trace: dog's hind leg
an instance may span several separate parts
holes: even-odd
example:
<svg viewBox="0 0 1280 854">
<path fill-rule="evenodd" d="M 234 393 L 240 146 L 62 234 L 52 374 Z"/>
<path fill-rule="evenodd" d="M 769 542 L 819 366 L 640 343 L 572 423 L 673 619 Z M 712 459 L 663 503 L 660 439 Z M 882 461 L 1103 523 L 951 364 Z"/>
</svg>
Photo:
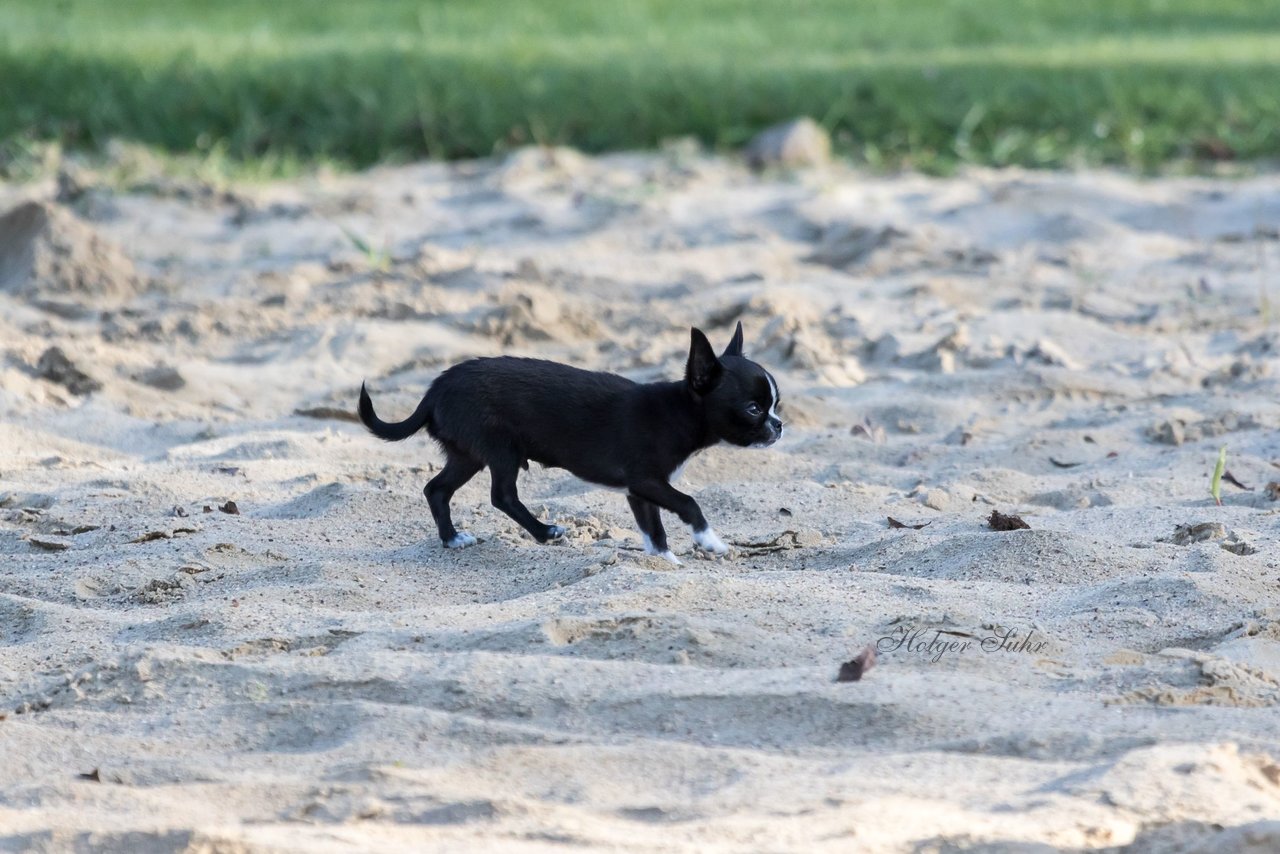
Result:
<svg viewBox="0 0 1280 854">
<path fill-rule="evenodd" d="M 453 494 L 483 468 L 482 463 L 456 449 L 446 447 L 446 463 L 442 471 L 433 478 L 423 490 L 428 502 L 442 542 L 446 548 L 462 548 L 473 544 L 477 541 L 472 534 L 457 531 L 452 522 L 449 504 Z"/>
<path fill-rule="evenodd" d="M 491 461 L 489 465 L 491 480 L 491 499 L 494 506 L 509 516 L 528 531 L 540 544 L 562 537 L 566 532 L 563 527 L 556 525 L 547 525 L 537 519 L 519 499 L 517 488 L 517 477 L 520 465 L 519 460 L 505 460 L 499 461 Z"/>
<path fill-rule="evenodd" d="M 627 499 L 644 538 L 646 553 L 662 557 L 678 566 L 680 562 L 669 549 L 665 531 L 660 516 L 660 508 L 651 502 L 633 495 L 628 495 Z"/>
</svg>

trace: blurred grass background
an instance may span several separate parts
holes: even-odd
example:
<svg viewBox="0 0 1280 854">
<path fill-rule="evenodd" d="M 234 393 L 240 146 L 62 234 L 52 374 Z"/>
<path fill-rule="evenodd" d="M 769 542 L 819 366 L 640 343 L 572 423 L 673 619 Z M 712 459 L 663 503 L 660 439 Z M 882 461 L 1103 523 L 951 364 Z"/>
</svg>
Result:
<svg viewBox="0 0 1280 854">
<path fill-rule="evenodd" d="M 716 147 L 738 146 L 767 124 L 807 113 L 829 128 L 840 151 L 870 165 L 945 170 L 961 162 L 1042 166 L 1113 163 L 1144 169 L 1210 160 L 1275 158 L 1280 152 L 1280 2 L 1273 0 L 629 0 L 614 3 L 585 0 L 375 0 L 359 3 L 330 0 L 5 0 L 0 5 L 0 152 L 53 141 L 73 149 L 100 151 L 109 139 L 121 139 L 278 175 L 323 162 L 355 168 L 393 159 L 472 157 L 531 142 L 572 145 L 590 151 L 654 146 L 665 138 L 691 134 Z"/>
</svg>

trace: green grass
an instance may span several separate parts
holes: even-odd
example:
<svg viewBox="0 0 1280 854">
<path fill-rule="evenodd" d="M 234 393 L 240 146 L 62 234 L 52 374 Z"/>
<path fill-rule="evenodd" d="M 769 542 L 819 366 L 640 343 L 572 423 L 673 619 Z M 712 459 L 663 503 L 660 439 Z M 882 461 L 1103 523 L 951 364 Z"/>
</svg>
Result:
<svg viewBox="0 0 1280 854">
<path fill-rule="evenodd" d="M 736 146 L 766 124 L 809 113 L 831 129 L 841 150 L 869 163 L 939 169 L 961 162 L 1054 166 L 1083 162 L 1150 168 L 1175 160 L 1214 155 L 1253 159 L 1280 156 L 1280 3 L 1273 0 L 644 0 L 371 0 L 361 3 L 320 0 L 6 0 L 0 7 L 0 148 L 52 140 L 91 151 L 118 137 L 170 152 L 264 165 L 268 172 L 321 161 L 358 167 L 389 159 L 475 156 L 530 142 L 570 144 L 589 151 L 652 146 L 667 137 L 691 134 L 714 146 Z"/>
</svg>

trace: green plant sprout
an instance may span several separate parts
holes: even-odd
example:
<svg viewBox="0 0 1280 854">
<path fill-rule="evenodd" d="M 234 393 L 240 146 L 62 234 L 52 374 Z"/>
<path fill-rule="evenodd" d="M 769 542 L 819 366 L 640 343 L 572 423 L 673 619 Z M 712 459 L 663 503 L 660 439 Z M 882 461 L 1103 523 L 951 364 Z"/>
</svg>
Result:
<svg viewBox="0 0 1280 854">
<path fill-rule="evenodd" d="M 354 247 L 364 255 L 366 262 L 371 269 L 384 273 L 389 269 L 391 260 L 389 250 L 386 245 L 381 249 L 376 249 L 366 240 L 359 235 L 344 226 L 339 226 Z"/>
<path fill-rule="evenodd" d="M 1221 481 L 1225 470 L 1227 454 L 1227 446 L 1223 445 L 1220 449 L 1212 477 L 1210 492 L 1218 506 L 1222 506 L 1221 493 Z"/>
</svg>

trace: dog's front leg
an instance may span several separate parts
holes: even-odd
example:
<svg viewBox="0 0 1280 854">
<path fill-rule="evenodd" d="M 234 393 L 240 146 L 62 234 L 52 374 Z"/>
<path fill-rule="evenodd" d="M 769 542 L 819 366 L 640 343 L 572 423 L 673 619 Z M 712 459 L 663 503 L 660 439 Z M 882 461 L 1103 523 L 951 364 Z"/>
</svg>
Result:
<svg viewBox="0 0 1280 854">
<path fill-rule="evenodd" d="M 643 499 L 676 514 L 686 524 L 691 528 L 695 544 L 701 549 L 718 555 L 727 553 L 728 548 L 708 524 L 697 502 L 691 497 L 677 490 L 665 481 L 653 479 L 636 482 L 628 487 L 629 494 Z"/>
<path fill-rule="evenodd" d="M 669 549 L 665 531 L 660 516 L 660 507 L 652 502 L 638 496 L 629 494 L 627 498 L 641 532 L 644 536 L 646 553 L 662 557 L 677 566 L 682 564 Z"/>
</svg>

